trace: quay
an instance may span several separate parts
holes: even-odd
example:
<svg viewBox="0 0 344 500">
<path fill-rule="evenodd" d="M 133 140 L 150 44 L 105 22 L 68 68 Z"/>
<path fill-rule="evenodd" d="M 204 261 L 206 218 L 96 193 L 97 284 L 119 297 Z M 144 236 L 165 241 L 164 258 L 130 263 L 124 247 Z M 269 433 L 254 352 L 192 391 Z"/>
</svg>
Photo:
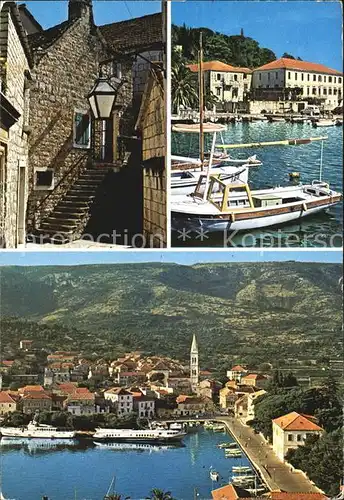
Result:
<svg viewBox="0 0 344 500">
<path fill-rule="evenodd" d="M 183 418 L 171 420 L 167 420 L 164 422 L 197 422 L 202 424 L 207 420 L 216 421 L 222 423 L 226 426 L 228 433 L 233 437 L 261 477 L 264 482 L 270 491 L 323 493 L 320 489 L 316 487 L 312 481 L 306 477 L 303 473 L 293 469 L 290 464 L 282 462 L 275 454 L 271 447 L 263 438 L 260 434 L 256 434 L 249 426 L 245 425 L 239 420 L 233 417 L 225 416 L 214 416 L 206 418 Z"/>
<path fill-rule="evenodd" d="M 325 116 L 310 116 L 302 115 L 299 113 L 268 113 L 252 114 L 240 112 L 236 113 L 226 112 L 215 112 L 207 111 L 205 114 L 205 120 L 207 121 L 225 124 L 236 122 L 239 118 L 239 121 L 246 122 L 265 121 L 269 123 L 272 118 L 280 118 L 285 119 L 286 122 L 292 122 L 293 119 L 298 119 L 303 117 L 305 120 L 317 121 Z M 199 120 L 199 113 L 195 111 L 188 111 L 178 115 L 171 115 L 171 121 L 173 124 L 178 123 L 197 123 Z M 331 117 L 335 120 L 341 120 L 343 119 L 342 115 L 334 115 Z"/>
</svg>

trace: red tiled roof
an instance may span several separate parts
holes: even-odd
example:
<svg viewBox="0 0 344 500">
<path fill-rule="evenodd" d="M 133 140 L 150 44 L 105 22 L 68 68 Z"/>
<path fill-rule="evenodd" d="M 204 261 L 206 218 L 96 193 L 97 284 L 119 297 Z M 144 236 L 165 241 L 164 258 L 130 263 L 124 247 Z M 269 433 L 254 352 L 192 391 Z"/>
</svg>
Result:
<svg viewBox="0 0 344 500">
<path fill-rule="evenodd" d="M 341 76 L 342 74 L 340 71 L 329 68 L 321 64 L 304 61 L 302 61 L 286 58 L 281 58 L 276 60 L 254 69 L 254 71 L 264 70 L 287 69 L 311 72 L 331 74 Z"/>
<path fill-rule="evenodd" d="M 8 392 L 4 391 L 0 391 L 0 403 L 15 403 L 15 401 L 11 395 Z"/>
<path fill-rule="evenodd" d="M 11 367 L 14 363 L 16 361 L 10 360 L 3 360 L 2 363 L 2 365 L 9 367 Z"/>
<path fill-rule="evenodd" d="M 259 374 L 249 374 L 245 376 L 241 379 L 243 380 L 248 379 L 265 379 L 267 378 L 263 375 Z"/>
<path fill-rule="evenodd" d="M 243 489 L 238 487 L 231 484 L 227 485 L 212 491 L 212 499 L 215 500 L 236 500 L 240 499 L 245 500 L 250 500 L 250 498 L 252 498 L 247 496 L 248 493 L 244 490 Z"/>
<path fill-rule="evenodd" d="M 69 401 L 80 400 L 93 400 L 95 399 L 95 395 L 92 393 L 78 393 L 76 392 L 68 396 L 67 400 Z"/>
<path fill-rule="evenodd" d="M 327 497 L 321 493 L 305 493 L 299 492 L 295 493 L 287 492 L 271 492 L 270 495 L 271 500 L 325 500 Z"/>
<path fill-rule="evenodd" d="M 44 392 L 44 388 L 40 385 L 27 385 L 23 387 L 18 389 L 18 390 L 20 393 L 33 392 Z"/>
<path fill-rule="evenodd" d="M 47 394 L 44 392 L 43 392 L 33 391 L 35 392 L 31 392 L 25 393 L 22 399 L 26 399 L 25 400 L 29 399 L 33 399 L 37 400 L 38 399 L 42 399 L 51 400 L 51 397 Z"/>
<path fill-rule="evenodd" d="M 299 431 L 322 431 L 323 429 L 314 422 L 314 417 L 307 416 L 296 412 L 292 412 L 288 414 L 280 417 L 273 420 L 274 423 L 284 430 Z"/>
<path fill-rule="evenodd" d="M 209 61 L 203 63 L 203 70 L 206 71 L 218 71 L 222 72 L 251 73 L 253 72 L 249 68 L 239 67 L 235 67 L 220 61 Z M 187 67 L 193 72 L 198 72 L 199 70 L 199 65 L 197 64 L 191 64 Z"/>
<path fill-rule="evenodd" d="M 247 370 L 240 365 L 234 365 L 236 366 L 232 367 L 230 371 L 242 372 L 246 372 Z"/>
</svg>

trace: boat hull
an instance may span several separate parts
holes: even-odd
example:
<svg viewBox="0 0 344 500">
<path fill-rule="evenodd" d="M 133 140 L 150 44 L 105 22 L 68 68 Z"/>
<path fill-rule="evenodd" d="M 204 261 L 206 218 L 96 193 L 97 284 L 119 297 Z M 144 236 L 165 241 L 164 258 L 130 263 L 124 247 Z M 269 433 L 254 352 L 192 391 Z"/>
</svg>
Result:
<svg viewBox="0 0 344 500">
<path fill-rule="evenodd" d="M 261 210 L 247 211 L 239 213 L 234 213 L 234 218 L 231 213 L 211 216 L 207 215 L 192 214 L 188 214 L 172 211 L 172 229 L 179 232 L 186 230 L 196 232 L 229 232 L 251 230 L 278 225 L 298 220 L 307 216 L 315 214 L 328 208 L 341 201 L 340 194 L 326 203 L 322 200 L 318 200 L 306 203 L 296 206 L 290 206 L 274 208 L 270 210 Z"/>
<path fill-rule="evenodd" d="M 1 428 L 0 433 L 3 438 L 24 439 L 73 439 L 76 433 L 73 431 L 65 431 L 47 432 L 41 431 L 37 432 L 23 429 L 23 432 L 21 429 L 17 430 L 12 428 Z"/>
</svg>

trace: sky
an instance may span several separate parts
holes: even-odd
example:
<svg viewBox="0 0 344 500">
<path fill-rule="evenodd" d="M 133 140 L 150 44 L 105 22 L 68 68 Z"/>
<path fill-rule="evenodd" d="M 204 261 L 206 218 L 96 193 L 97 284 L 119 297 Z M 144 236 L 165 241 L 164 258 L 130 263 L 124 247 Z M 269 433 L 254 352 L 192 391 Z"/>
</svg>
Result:
<svg viewBox="0 0 344 500">
<path fill-rule="evenodd" d="M 99 25 L 107 24 L 112 22 L 121 21 L 154 13 L 161 12 L 161 1 L 157 0 L 153 1 L 149 0 L 134 1 L 108 0 L 93 0 L 93 8 L 95 23 Z M 25 3 L 31 13 L 42 26 L 45 29 L 62 22 L 66 20 L 68 16 L 68 0 L 60 1 L 56 0 L 52 1 L 38 0 L 28 1 L 18 3 Z"/>
<path fill-rule="evenodd" d="M 292 0 L 284 1 L 244 1 L 210 0 L 204 1 L 188 0 L 186 1 L 173 1 L 172 6 L 172 23 L 179 25 L 185 24 L 190 27 L 205 27 L 229 35 L 239 35 L 242 27 L 245 35 L 254 39 L 262 46 L 274 51 L 278 59 L 285 52 L 307 61 L 320 63 L 337 70 L 342 71 L 342 9 L 339 1 L 317 1 L 313 0 L 303 1 Z"/>
<path fill-rule="evenodd" d="M 122 251 L 70 251 L 66 250 L 60 251 L 31 251 L 27 252 L 15 251 L 0 251 L 0 266 L 16 265 L 21 266 L 60 265 L 98 264 L 156 262 L 170 262 L 185 265 L 192 265 L 196 263 L 223 262 L 256 262 L 279 261 L 291 261 L 329 263 L 342 263 L 342 252 L 338 250 L 270 250 L 259 251 L 255 249 L 231 251 L 225 250 L 205 251 L 201 250 L 195 251 L 188 251 L 182 250 L 176 251 L 142 250 L 135 251 L 126 250 Z"/>
</svg>

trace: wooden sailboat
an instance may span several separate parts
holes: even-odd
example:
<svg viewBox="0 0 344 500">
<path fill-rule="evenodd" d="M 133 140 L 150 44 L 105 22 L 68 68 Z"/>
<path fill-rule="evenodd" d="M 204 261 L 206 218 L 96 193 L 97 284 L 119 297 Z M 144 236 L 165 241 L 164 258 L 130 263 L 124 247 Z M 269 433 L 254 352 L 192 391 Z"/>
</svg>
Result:
<svg viewBox="0 0 344 500">
<path fill-rule="evenodd" d="M 224 231 L 229 232 L 263 228 L 296 220 L 323 210 L 339 203 L 342 199 L 341 193 L 332 190 L 326 182 L 322 181 L 323 142 L 326 137 L 321 138 L 293 139 L 282 141 L 271 141 L 263 143 L 253 143 L 246 145 L 221 145 L 226 148 L 269 146 L 276 144 L 293 145 L 303 144 L 318 140 L 322 140 L 319 180 L 315 180 L 311 183 L 256 190 L 251 190 L 248 183 L 236 178 L 226 178 L 220 174 L 214 174 L 209 170 L 201 175 L 195 190 L 190 196 L 174 196 L 171 201 L 172 221 L 172 229 L 179 231 L 205 231 L 209 232 Z"/>
</svg>

